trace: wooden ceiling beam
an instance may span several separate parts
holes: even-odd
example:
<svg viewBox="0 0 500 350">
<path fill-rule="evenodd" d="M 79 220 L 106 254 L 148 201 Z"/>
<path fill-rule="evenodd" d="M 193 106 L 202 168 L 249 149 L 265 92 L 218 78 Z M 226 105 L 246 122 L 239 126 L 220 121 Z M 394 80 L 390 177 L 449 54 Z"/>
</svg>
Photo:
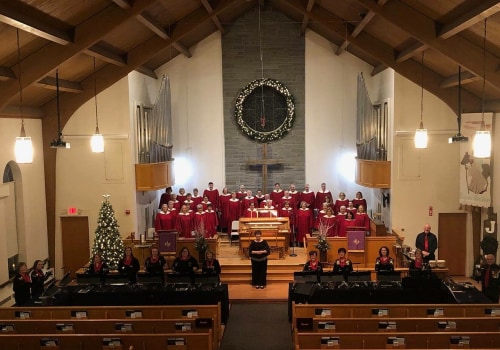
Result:
<svg viewBox="0 0 500 350">
<path fill-rule="evenodd" d="M 15 74 L 10 68 L 6 67 L 0 66 L 0 81 L 5 81 L 13 79 L 17 79 L 16 75 Z"/>
<path fill-rule="evenodd" d="M 424 51 L 428 48 L 428 46 L 420 42 L 416 42 L 416 43 L 410 45 L 398 53 L 397 52 L 396 58 L 396 62 L 400 63 L 406 60 L 410 59 L 414 56 Z"/>
<path fill-rule="evenodd" d="M 158 77 L 155 72 L 151 69 L 146 67 L 143 65 L 136 68 L 135 67 L 135 71 L 139 72 L 140 73 L 150 77 L 154 79 L 158 79 Z"/>
<path fill-rule="evenodd" d="M 363 18 L 355 27 L 351 34 L 351 36 L 356 37 L 363 31 L 367 24 L 372 20 L 375 15 L 375 13 L 371 11 L 369 11 Z M 339 55 L 345 50 L 346 50 L 349 45 L 349 41 L 348 40 L 344 40 L 344 41 L 339 47 L 336 52 L 337 55 Z M 378 5 L 383 6 L 387 1 L 388 0 L 378 0 Z"/>
<path fill-rule="evenodd" d="M 434 50 L 446 56 L 457 64 L 474 74 L 482 76 L 485 73 L 487 81 L 498 88 L 500 88 L 500 75 L 495 73 L 498 58 L 486 51 L 485 63 L 486 72 L 483 72 L 483 49 L 472 42 L 458 35 L 452 36 L 446 40 L 441 39 L 436 36 L 436 28 L 437 24 L 430 18 L 399 1 L 389 1 L 383 8 L 375 4 L 370 0 L 354 0 L 374 12 L 401 29 L 419 41 L 427 45 Z"/>
<path fill-rule="evenodd" d="M 19 1 L 2 1 L 0 4 L 0 21 L 6 24 L 40 37 L 60 45 L 67 45 L 73 41 L 73 36 L 69 33 L 56 28 L 42 19 L 43 18 L 47 17 L 44 13 Z"/>
<path fill-rule="evenodd" d="M 90 56 L 105 62 L 119 66 L 123 67 L 126 66 L 126 58 L 121 55 L 115 54 L 110 52 L 110 51 L 98 46 L 99 45 L 94 45 L 83 51 L 86 54 Z"/>
<path fill-rule="evenodd" d="M 44 114 L 43 109 L 39 107 L 29 106 L 23 104 L 22 111 L 21 115 L 21 109 L 19 105 L 9 105 L 0 110 L 0 117 L 7 118 L 14 118 L 35 119 L 39 119 L 43 118 Z"/>
<path fill-rule="evenodd" d="M 301 32 L 300 30 L 301 35 L 304 35 L 308 25 L 309 20 L 309 16 L 306 14 L 302 16 L 304 17 L 303 18 L 301 26 Z M 308 13 L 311 12 L 312 9 L 315 3 L 315 0 L 308 0 L 308 3 L 306 9 Z"/>
<path fill-rule="evenodd" d="M 154 33 L 158 36 L 164 40 L 170 40 L 170 35 L 165 31 L 166 30 L 153 20 L 144 14 L 141 14 L 136 17 L 143 25 Z M 187 57 L 191 59 L 192 55 L 187 47 L 178 42 L 175 42 L 172 46 L 177 50 L 185 55 Z"/>
<path fill-rule="evenodd" d="M 443 88 L 448 88 L 458 86 L 459 82 L 459 77 L 457 73 L 446 78 L 441 82 L 440 87 Z M 461 72 L 461 85 L 473 82 L 481 79 L 481 77 L 475 75 L 470 72 L 467 71 Z"/>
<path fill-rule="evenodd" d="M 133 6 L 128 10 L 124 10 L 114 5 L 110 5 L 100 12 L 83 22 L 74 29 L 75 35 L 73 43 L 63 46 L 52 42 L 42 47 L 37 51 L 23 59 L 21 63 L 23 70 L 22 89 L 39 81 L 67 60 L 77 55 L 89 47 L 95 44 L 104 36 L 127 21 L 140 13 L 158 0 L 135 0 Z M 12 99 L 19 93 L 19 86 L 17 81 L 8 81 L 3 84 L 2 91 L 0 95 L 0 108 L 4 107 Z M 17 71 L 17 64 L 12 70 Z"/>
<path fill-rule="evenodd" d="M 371 76 L 374 76 L 389 68 L 391 68 L 385 64 L 382 63 L 374 67 L 371 73 Z"/>
<path fill-rule="evenodd" d="M 492 15 L 500 11 L 500 5 L 498 0 L 483 0 L 479 1 L 477 6 L 471 10 L 468 11 L 459 16 L 454 20 L 452 22 L 442 26 L 442 27 L 437 36 L 442 39 L 447 39 L 453 36 Z"/>
<path fill-rule="evenodd" d="M 221 33 L 222 34 L 224 34 L 224 28 L 221 23 L 217 16 L 213 16 L 212 20 L 218 29 Z M 213 13 L 213 9 L 208 0 L 201 0 L 201 2 L 209 14 Z"/>
<path fill-rule="evenodd" d="M 84 90 L 80 83 L 66 80 L 59 79 L 59 90 L 63 92 L 80 93 Z M 51 77 L 45 77 L 36 83 L 36 85 L 40 86 L 47 89 L 53 90 L 57 90 L 56 79 Z"/>
<path fill-rule="evenodd" d="M 400 63 L 396 62 L 394 52 L 394 48 L 363 31 L 356 38 L 348 36 L 350 43 L 370 56 L 374 59 L 387 66 L 392 68 L 399 74 L 418 85 L 421 85 L 422 73 L 423 68 L 425 85 L 424 88 L 438 97 L 456 113 L 458 108 L 458 88 L 442 89 L 440 86 L 443 77 L 414 60 L 407 60 Z M 344 28 L 336 14 L 322 10 L 318 8 L 310 13 L 310 18 L 327 33 L 331 33 L 331 37 L 326 40 L 331 40 L 336 37 L 345 35 Z M 481 99 L 473 94 L 466 90 L 462 90 L 462 105 L 465 112 L 475 112 L 480 111 L 481 105 Z M 306 10 L 299 0 L 287 0 L 286 3 L 295 10 L 303 14 Z"/>
<path fill-rule="evenodd" d="M 116 5 L 123 9 L 125 9 L 127 10 L 131 8 L 132 7 L 129 1 L 127 0 L 112 0 Z"/>
</svg>

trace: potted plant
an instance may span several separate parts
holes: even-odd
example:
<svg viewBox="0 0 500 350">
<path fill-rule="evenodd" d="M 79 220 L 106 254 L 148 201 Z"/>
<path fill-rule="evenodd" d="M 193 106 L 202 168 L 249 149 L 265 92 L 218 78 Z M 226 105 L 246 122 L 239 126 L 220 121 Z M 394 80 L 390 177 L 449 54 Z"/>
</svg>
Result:
<svg viewBox="0 0 500 350">
<path fill-rule="evenodd" d="M 205 256 L 205 252 L 206 252 L 208 248 L 208 244 L 205 238 L 205 231 L 203 223 L 201 223 L 195 230 L 195 237 L 194 248 L 198 251 L 199 255 L 199 262 L 203 263 Z"/>
<path fill-rule="evenodd" d="M 323 262 L 327 262 L 327 252 L 330 248 L 330 245 L 327 239 L 327 233 L 328 231 L 331 227 L 324 224 L 324 223 L 320 222 L 318 226 L 318 242 L 315 246 L 315 248 L 319 250 L 320 254 L 320 261 Z"/>
</svg>

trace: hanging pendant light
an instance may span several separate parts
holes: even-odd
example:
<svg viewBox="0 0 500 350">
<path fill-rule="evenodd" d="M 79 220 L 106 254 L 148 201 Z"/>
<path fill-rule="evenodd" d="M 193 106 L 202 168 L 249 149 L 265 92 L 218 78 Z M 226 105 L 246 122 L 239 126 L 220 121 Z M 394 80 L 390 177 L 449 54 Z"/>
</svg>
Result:
<svg viewBox="0 0 500 350">
<path fill-rule="evenodd" d="M 96 128 L 95 133 L 91 138 L 91 149 L 93 153 L 103 153 L 104 151 L 104 142 L 103 135 L 100 133 L 98 124 L 97 101 L 96 75 L 96 61 L 94 56 L 93 61 L 93 66 L 94 88 L 94 92 L 95 110 Z"/>
<path fill-rule="evenodd" d="M 17 163 L 32 163 L 33 159 L 33 147 L 31 137 L 27 137 L 24 126 L 23 107 L 23 93 L 21 79 L 21 61 L 20 48 L 19 29 L 17 29 L 17 44 L 18 66 L 18 78 L 20 94 L 20 112 L 22 121 L 21 128 L 20 136 L 16 137 L 15 148 L 15 155 Z"/>
<path fill-rule="evenodd" d="M 424 90 L 423 86 L 424 74 L 424 51 L 422 52 L 421 69 L 421 111 L 419 128 L 416 129 L 414 141 L 415 143 L 415 148 L 419 149 L 423 149 L 427 148 L 428 140 L 428 136 L 427 129 L 424 129 L 423 120 L 423 100 Z"/>
<path fill-rule="evenodd" d="M 485 19 L 484 22 L 483 55 L 483 76 L 482 99 L 482 118 L 481 122 L 480 129 L 476 131 L 474 138 L 473 145 L 473 154 L 475 158 L 490 158 L 491 154 L 491 136 L 490 131 L 486 129 L 484 118 L 485 91 L 486 71 L 485 63 L 486 49 L 486 31 L 487 19 Z"/>
<path fill-rule="evenodd" d="M 65 148 L 69 149 L 70 147 L 70 143 L 64 141 L 62 132 L 61 128 L 60 111 L 60 99 L 59 80 L 59 76 L 58 69 L 56 69 L 56 102 L 57 112 L 58 130 L 58 134 L 57 139 L 55 139 L 51 142 L 50 147 L 53 148 Z"/>
</svg>

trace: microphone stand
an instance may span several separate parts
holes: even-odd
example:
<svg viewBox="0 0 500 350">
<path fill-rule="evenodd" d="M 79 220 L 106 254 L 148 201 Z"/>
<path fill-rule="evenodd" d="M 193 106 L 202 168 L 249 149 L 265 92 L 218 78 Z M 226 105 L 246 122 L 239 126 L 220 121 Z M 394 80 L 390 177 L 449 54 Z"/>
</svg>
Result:
<svg viewBox="0 0 500 350">
<path fill-rule="evenodd" d="M 291 218 L 293 219 L 292 228 L 292 236 L 293 240 L 292 247 L 292 253 L 288 256 L 293 257 L 297 257 L 297 254 L 295 252 L 296 238 L 294 224 L 294 213 L 291 213 Z"/>
</svg>

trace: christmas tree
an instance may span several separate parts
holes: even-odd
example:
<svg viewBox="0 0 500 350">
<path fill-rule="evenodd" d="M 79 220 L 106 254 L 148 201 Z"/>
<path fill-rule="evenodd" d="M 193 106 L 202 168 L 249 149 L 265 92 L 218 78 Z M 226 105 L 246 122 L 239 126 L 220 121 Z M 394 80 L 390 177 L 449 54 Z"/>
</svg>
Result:
<svg viewBox="0 0 500 350">
<path fill-rule="evenodd" d="M 104 200 L 100 209 L 98 219 L 92 251 L 92 257 L 98 252 L 111 269 L 117 269 L 119 260 L 123 257 L 124 247 L 118 228 L 119 226 L 115 217 L 115 213 L 109 201 L 109 195 L 103 195 Z"/>
</svg>

